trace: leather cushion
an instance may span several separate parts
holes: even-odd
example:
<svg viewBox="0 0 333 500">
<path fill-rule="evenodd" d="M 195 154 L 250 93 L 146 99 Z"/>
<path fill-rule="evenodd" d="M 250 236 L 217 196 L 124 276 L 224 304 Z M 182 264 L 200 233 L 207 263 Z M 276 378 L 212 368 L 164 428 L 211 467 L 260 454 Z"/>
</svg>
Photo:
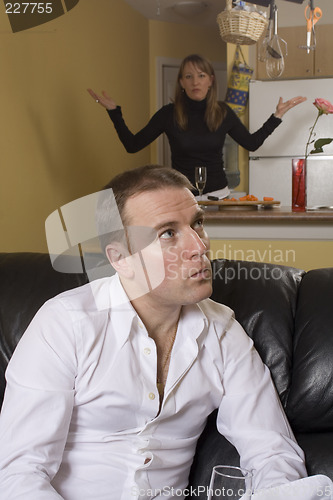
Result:
<svg viewBox="0 0 333 500">
<path fill-rule="evenodd" d="M 40 253 L 23 253 L 0 253 L 0 405 L 2 401 L 5 385 L 5 371 L 9 360 L 18 342 L 34 315 L 45 301 L 63 291 L 78 286 L 87 282 L 86 274 L 70 274 L 56 272 L 52 267 L 49 255 Z"/>
<path fill-rule="evenodd" d="M 333 348 L 333 268 L 310 270 L 304 277 L 300 286 L 295 325 L 292 384 L 287 403 L 286 411 L 294 430 L 299 432 L 322 431 L 333 430 L 333 368 L 332 364 Z"/>
<path fill-rule="evenodd" d="M 298 289 L 304 272 L 298 269 L 271 264 L 241 261 L 215 260 L 213 264 L 213 272 L 214 278 L 212 299 L 227 305 L 234 310 L 236 318 L 241 324 L 249 336 L 253 339 L 255 346 L 264 362 L 269 367 L 281 400 L 284 405 L 286 400 L 291 381 L 292 351 L 292 341 Z"/>
</svg>

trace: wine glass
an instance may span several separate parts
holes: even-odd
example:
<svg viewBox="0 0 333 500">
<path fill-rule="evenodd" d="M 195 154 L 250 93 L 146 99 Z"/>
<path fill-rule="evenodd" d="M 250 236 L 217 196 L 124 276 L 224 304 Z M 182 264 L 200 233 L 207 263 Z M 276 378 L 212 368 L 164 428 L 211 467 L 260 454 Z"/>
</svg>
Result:
<svg viewBox="0 0 333 500">
<path fill-rule="evenodd" d="M 195 182 L 197 189 L 198 189 L 200 198 L 202 198 L 203 191 L 205 187 L 207 179 L 207 168 L 203 166 L 197 166 L 199 167 L 195 167 Z"/>
<path fill-rule="evenodd" d="M 219 465 L 213 468 L 208 494 L 208 500 L 251 500 L 252 496 L 252 473 L 245 469 L 239 467 Z"/>
</svg>

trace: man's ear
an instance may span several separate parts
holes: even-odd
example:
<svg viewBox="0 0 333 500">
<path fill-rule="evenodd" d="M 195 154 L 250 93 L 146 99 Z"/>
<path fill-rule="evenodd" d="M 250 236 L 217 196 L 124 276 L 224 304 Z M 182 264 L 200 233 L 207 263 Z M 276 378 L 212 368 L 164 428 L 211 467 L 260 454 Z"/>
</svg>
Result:
<svg viewBox="0 0 333 500">
<path fill-rule="evenodd" d="M 115 242 L 106 246 L 105 250 L 107 258 L 112 266 L 118 274 L 124 277 L 129 278 L 133 277 L 134 273 L 131 267 L 131 259 L 127 258 L 130 257 L 127 248 L 126 251 L 124 247 L 121 243 Z"/>
</svg>

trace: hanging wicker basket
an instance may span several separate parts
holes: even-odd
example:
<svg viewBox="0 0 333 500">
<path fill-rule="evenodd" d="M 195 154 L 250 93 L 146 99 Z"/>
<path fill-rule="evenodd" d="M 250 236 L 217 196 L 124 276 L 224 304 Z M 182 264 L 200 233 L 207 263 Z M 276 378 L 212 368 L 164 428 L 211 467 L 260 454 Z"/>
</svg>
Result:
<svg viewBox="0 0 333 500">
<path fill-rule="evenodd" d="M 226 5 L 226 10 L 222 11 L 217 17 L 217 22 L 219 26 L 220 36 L 224 42 L 242 45 L 250 45 L 254 44 L 259 40 L 268 24 L 268 20 L 261 14 L 254 12 L 250 12 L 243 10 L 232 10 L 232 0 L 227 0 Z"/>
</svg>

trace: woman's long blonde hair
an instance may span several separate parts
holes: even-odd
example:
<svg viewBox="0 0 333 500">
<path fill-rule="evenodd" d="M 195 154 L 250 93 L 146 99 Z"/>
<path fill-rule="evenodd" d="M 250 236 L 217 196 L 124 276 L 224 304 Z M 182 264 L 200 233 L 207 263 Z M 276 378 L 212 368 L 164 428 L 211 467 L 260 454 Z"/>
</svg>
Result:
<svg viewBox="0 0 333 500">
<path fill-rule="evenodd" d="M 207 95 L 207 101 L 205 115 L 205 122 L 210 131 L 214 132 L 219 128 L 225 116 L 225 109 L 222 103 L 217 100 L 217 85 L 214 68 L 210 62 L 205 58 L 197 54 L 193 54 L 186 57 L 182 62 L 180 66 L 177 78 L 174 101 L 175 119 L 177 124 L 182 130 L 186 130 L 188 125 L 188 118 L 185 105 L 185 93 L 181 85 L 180 81 L 183 76 L 185 65 L 189 63 L 196 67 L 201 71 L 213 77 L 212 84 Z"/>
</svg>

